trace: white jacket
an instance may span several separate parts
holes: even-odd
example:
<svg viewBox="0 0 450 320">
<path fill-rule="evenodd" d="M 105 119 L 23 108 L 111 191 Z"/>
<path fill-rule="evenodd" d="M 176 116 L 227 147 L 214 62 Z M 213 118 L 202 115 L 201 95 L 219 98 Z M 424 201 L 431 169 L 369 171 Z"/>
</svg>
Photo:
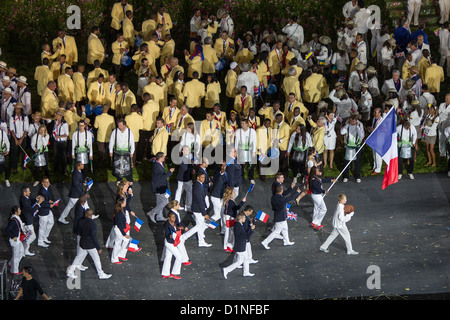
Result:
<svg viewBox="0 0 450 320">
<path fill-rule="evenodd" d="M 351 220 L 351 219 L 354 214 L 354 212 L 347 214 L 344 213 L 344 204 L 342 204 L 338 203 L 334 213 L 333 220 L 332 222 L 333 228 L 339 228 L 337 229 L 346 228 L 346 223 Z"/>
<path fill-rule="evenodd" d="M 287 24 L 282 30 L 283 34 L 284 32 L 288 38 L 296 42 L 299 46 L 303 44 L 304 40 L 304 34 L 302 26 L 296 23 L 292 23 L 294 24 Z"/>
</svg>

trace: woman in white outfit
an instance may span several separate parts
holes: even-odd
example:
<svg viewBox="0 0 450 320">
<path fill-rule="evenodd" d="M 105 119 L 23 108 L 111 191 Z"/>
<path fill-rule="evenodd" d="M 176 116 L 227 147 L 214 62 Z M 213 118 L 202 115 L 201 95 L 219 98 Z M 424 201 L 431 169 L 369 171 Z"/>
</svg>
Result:
<svg viewBox="0 0 450 320">
<path fill-rule="evenodd" d="M 417 137 L 415 144 L 416 153 L 415 151 L 414 154 L 414 161 L 416 158 L 416 156 L 419 151 L 419 145 L 418 141 L 422 135 L 421 125 L 423 118 L 424 111 L 420 108 L 420 104 L 419 100 L 415 99 L 411 101 L 411 108 L 412 108 L 409 114 L 409 117 L 411 125 L 412 126 L 416 129 Z"/>
<path fill-rule="evenodd" d="M 11 217 L 8 223 L 7 230 L 8 235 L 10 244 L 12 249 L 12 257 L 9 263 L 10 267 L 10 271 L 12 275 L 19 275 L 19 265 L 21 260 L 25 255 L 25 251 L 23 243 L 24 239 L 24 224 L 20 218 L 21 210 L 19 206 L 13 206 L 11 210 Z"/>
<path fill-rule="evenodd" d="M 119 198 L 116 203 L 115 207 L 115 211 L 113 216 L 114 222 L 114 229 L 115 237 L 113 250 L 111 256 L 111 262 L 115 264 L 120 264 L 124 261 L 127 261 L 126 254 L 128 250 L 128 246 L 131 239 L 127 232 L 129 232 L 130 227 L 126 220 L 126 215 L 125 211 L 126 202 L 123 198 Z"/>
<path fill-rule="evenodd" d="M 200 135 L 196 132 L 194 123 L 191 123 L 187 124 L 186 130 L 182 135 L 180 143 L 179 151 L 181 154 L 183 146 L 189 146 L 190 148 L 191 154 L 193 157 L 194 163 L 198 163 L 201 160 L 199 154 L 200 156 L 201 140 Z"/>
<path fill-rule="evenodd" d="M 439 117 L 436 113 L 435 106 L 431 105 L 429 109 L 429 112 L 424 122 L 424 129 L 423 127 L 424 132 L 425 140 L 427 151 L 428 162 L 423 166 L 427 167 L 431 165 L 432 167 L 436 167 L 436 159 L 435 155 L 434 148 L 436 141 L 437 133 L 437 129 L 439 122 Z"/>
<path fill-rule="evenodd" d="M 43 157 L 46 161 L 34 161 L 34 170 L 33 174 L 35 179 L 33 186 L 37 186 L 39 183 L 39 172 L 42 171 L 44 172 L 44 176 L 49 176 L 48 161 L 48 147 L 50 138 L 45 125 L 40 125 L 37 132 L 32 136 L 30 144 L 33 151 L 34 151 L 35 157 Z"/>
<path fill-rule="evenodd" d="M 330 169 L 333 169 L 334 151 L 336 147 L 337 133 L 336 135 L 335 127 L 337 120 L 333 111 L 327 111 L 325 117 L 326 121 L 325 126 L 324 144 L 323 161 L 324 167 L 325 169 L 329 158 L 329 164 Z M 329 157 L 328 156 L 329 153 Z"/>
<path fill-rule="evenodd" d="M 338 195 L 338 203 L 334 213 L 332 224 L 333 224 L 333 229 L 331 233 L 327 239 L 320 247 L 320 251 L 327 253 L 329 245 L 335 240 L 338 235 L 342 236 L 345 242 L 347 250 L 347 255 L 357 255 L 359 252 L 354 251 L 352 247 L 351 239 L 350 234 L 346 225 L 346 222 L 348 222 L 354 214 L 354 212 L 346 213 L 344 210 L 345 204 L 347 200 L 346 196 L 343 194 Z"/>
</svg>

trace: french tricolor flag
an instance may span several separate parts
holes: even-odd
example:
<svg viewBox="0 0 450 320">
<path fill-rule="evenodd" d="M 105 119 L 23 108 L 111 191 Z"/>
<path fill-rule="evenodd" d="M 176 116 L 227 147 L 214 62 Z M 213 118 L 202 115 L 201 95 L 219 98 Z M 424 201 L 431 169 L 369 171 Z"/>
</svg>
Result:
<svg viewBox="0 0 450 320">
<path fill-rule="evenodd" d="M 134 239 L 132 239 L 129 245 L 128 250 L 129 251 L 136 252 L 140 251 L 140 248 L 138 246 L 139 241 Z"/>
<path fill-rule="evenodd" d="M 386 164 L 385 172 L 382 185 L 382 189 L 385 189 L 387 186 L 398 182 L 398 150 L 397 139 L 396 122 L 395 109 L 393 106 L 382 121 L 367 139 L 366 142 L 374 151 L 380 155 Z"/>
<path fill-rule="evenodd" d="M 143 221 L 136 217 L 135 226 L 134 224 L 134 229 L 138 232 L 139 232 L 142 225 L 143 225 Z"/>
<path fill-rule="evenodd" d="M 58 206 L 60 201 L 60 199 L 56 200 L 54 203 L 53 201 L 53 206 Z"/>
<path fill-rule="evenodd" d="M 260 210 L 260 212 L 259 210 L 256 216 L 256 220 L 257 219 L 265 223 L 267 223 L 269 216 L 267 214 Z"/>
</svg>

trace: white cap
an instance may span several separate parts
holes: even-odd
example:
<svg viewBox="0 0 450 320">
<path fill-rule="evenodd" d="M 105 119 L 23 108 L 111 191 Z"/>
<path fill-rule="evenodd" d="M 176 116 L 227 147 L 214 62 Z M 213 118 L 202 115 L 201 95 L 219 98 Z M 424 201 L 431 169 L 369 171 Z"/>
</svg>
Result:
<svg viewBox="0 0 450 320">
<path fill-rule="evenodd" d="M 230 65 L 230 67 L 231 69 L 235 69 L 238 65 L 237 63 L 233 61 Z"/>
</svg>

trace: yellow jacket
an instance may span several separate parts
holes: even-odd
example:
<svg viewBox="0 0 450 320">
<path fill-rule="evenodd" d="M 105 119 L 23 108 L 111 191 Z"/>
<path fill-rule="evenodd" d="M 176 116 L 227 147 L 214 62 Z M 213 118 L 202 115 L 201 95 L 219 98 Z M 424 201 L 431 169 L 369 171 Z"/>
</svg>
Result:
<svg viewBox="0 0 450 320">
<path fill-rule="evenodd" d="M 248 119 L 249 127 L 254 129 L 255 130 L 261 126 L 260 117 L 256 116 L 255 117 L 254 119 L 250 119 L 250 116 Z"/>
<path fill-rule="evenodd" d="M 273 119 L 273 108 L 268 106 L 265 107 L 264 109 L 264 106 L 258 110 L 258 115 L 262 116 L 261 117 L 262 122 L 263 121 L 266 119 L 270 119 L 272 125 Z"/>
<path fill-rule="evenodd" d="M 134 27 L 133 21 L 126 17 L 123 21 L 123 36 L 125 40 L 131 46 L 129 47 L 134 47 L 135 36 L 138 34 Z"/>
<path fill-rule="evenodd" d="M 101 85 L 101 90 L 99 84 L 96 80 L 95 82 L 91 83 L 88 90 L 87 95 L 89 102 L 93 104 L 92 107 L 94 107 L 98 105 L 104 105 L 106 102 L 106 93 L 108 90 L 108 85 L 103 82 Z"/>
<path fill-rule="evenodd" d="M 323 153 L 324 149 L 325 126 L 319 127 L 317 125 L 314 121 L 310 120 L 308 120 L 310 125 L 314 128 L 314 130 L 312 136 L 312 141 L 314 149 L 320 154 Z"/>
<path fill-rule="evenodd" d="M 150 131 L 154 130 L 156 125 L 156 118 L 158 117 L 159 113 L 159 104 L 153 100 L 148 100 L 142 107 L 143 126 L 143 130 Z"/>
<path fill-rule="evenodd" d="M 129 48 L 128 42 L 124 40 L 124 41 L 120 43 L 117 41 L 113 42 L 111 47 L 113 54 L 112 63 L 116 65 L 121 65 L 121 59 L 123 55 L 123 53 L 120 53 L 120 48 L 127 49 Z"/>
<path fill-rule="evenodd" d="M 170 69 L 170 65 L 169 65 L 162 63 L 160 69 L 161 76 L 165 81 L 170 72 L 169 67 Z"/>
<path fill-rule="evenodd" d="M 201 106 L 201 101 L 203 97 L 205 97 L 206 92 L 205 89 L 205 84 L 196 79 L 193 79 L 193 80 L 186 82 L 183 92 L 183 94 L 185 98 L 185 104 L 186 104 L 191 108 L 196 108 Z"/>
<path fill-rule="evenodd" d="M 78 72 L 74 72 L 72 79 L 74 83 L 75 88 L 74 89 L 74 98 L 76 102 L 80 101 L 87 97 L 86 92 L 86 82 L 84 77 L 82 73 Z"/>
<path fill-rule="evenodd" d="M 288 147 L 288 143 L 290 138 L 290 127 L 286 122 L 282 121 L 279 126 L 278 123 L 274 123 L 274 139 L 278 139 L 279 147 L 280 151 L 286 151 Z"/>
<path fill-rule="evenodd" d="M 98 142 L 107 143 L 109 142 L 112 132 L 115 128 L 115 122 L 114 117 L 110 115 L 107 113 L 103 113 L 100 115 L 95 117 L 94 128 L 97 129 L 97 140 Z"/>
<path fill-rule="evenodd" d="M 150 72 L 153 73 L 155 67 L 151 67 L 153 66 L 155 61 L 149 51 L 148 53 L 144 51 L 140 52 L 138 49 L 131 59 L 135 61 L 134 68 L 136 72 L 136 73 L 139 77 L 139 70 L 141 66 L 141 63 L 142 59 L 146 58 L 148 60 L 149 68 Z"/>
<path fill-rule="evenodd" d="M 174 77 L 177 72 L 180 71 L 183 73 L 184 73 L 184 69 L 182 66 L 178 65 L 174 67 L 173 67 L 171 71 L 169 73 L 166 78 L 166 83 L 168 87 L 168 92 L 169 94 L 174 95 L 174 82 L 176 79 L 174 80 Z"/>
<path fill-rule="evenodd" d="M 35 72 L 34 78 L 37 82 L 37 93 L 41 96 L 46 88 L 49 81 L 53 80 L 53 74 L 49 67 L 42 65 L 44 66 L 40 66 L 36 67 Z"/>
<path fill-rule="evenodd" d="M 132 104 L 136 104 L 136 99 L 134 93 L 130 90 L 128 90 L 125 94 L 122 90 L 116 98 L 116 115 L 123 116 L 125 116 L 131 113 L 131 106 Z"/>
<path fill-rule="evenodd" d="M 155 129 L 153 136 L 152 149 L 152 154 L 155 155 L 159 152 L 163 152 L 166 156 L 167 154 L 167 147 L 169 139 L 169 134 L 165 127 L 163 127 L 159 129 Z"/>
<path fill-rule="evenodd" d="M 276 115 L 280 114 L 282 115 L 282 119 L 283 123 L 285 120 L 285 116 L 283 112 L 282 113 L 280 109 L 276 112 L 275 111 L 274 113 L 272 109 L 272 115 L 273 116 L 271 120 L 271 127 L 274 128 L 275 128 L 276 124 L 277 124 L 275 120 L 276 116 Z"/>
<path fill-rule="evenodd" d="M 360 61 L 357 57 L 353 59 L 350 66 L 349 70 L 349 74 L 350 74 L 354 71 L 356 70 L 356 66 Z"/>
<path fill-rule="evenodd" d="M 231 145 L 230 144 L 234 145 L 235 143 L 235 138 L 236 132 L 239 128 L 237 121 L 233 124 L 230 123 L 230 121 L 227 121 L 225 125 L 225 140 L 227 145 Z"/>
<path fill-rule="evenodd" d="M 107 81 L 109 76 L 109 75 L 108 71 L 101 68 L 93 68 L 95 69 L 89 72 L 87 77 L 86 84 L 87 88 L 89 88 L 91 83 L 97 81 L 100 74 L 103 74 L 104 78 L 104 81 Z"/>
<path fill-rule="evenodd" d="M 257 154 L 260 155 L 262 154 L 267 155 L 269 149 L 271 148 L 272 144 L 272 129 L 271 127 L 267 128 L 265 126 L 261 126 L 256 130 L 257 140 Z"/>
<path fill-rule="evenodd" d="M 60 54 L 60 50 L 56 50 L 56 52 L 54 54 L 48 53 L 44 51 L 41 54 L 41 63 L 42 63 L 44 58 L 48 58 L 49 60 L 50 65 L 52 64 L 54 60 L 58 58 Z"/>
<path fill-rule="evenodd" d="M 297 107 L 301 108 L 300 109 L 300 117 L 302 117 L 302 118 L 305 122 L 309 114 L 309 110 L 305 107 L 303 103 L 297 100 L 295 100 L 295 101 L 289 112 L 289 104 L 288 100 L 285 104 L 284 112 L 286 120 L 289 122 L 291 121 L 293 116 L 294 110 Z"/>
<path fill-rule="evenodd" d="M 113 85 L 112 92 L 109 90 L 111 89 L 110 86 L 111 85 L 108 80 L 108 82 L 104 82 L 105 88 L 105 101 L 104 103 L 108 105 L 112 110 L 115 110 L 115 103 L 118 92 L 117 93 L 115 88 L 117 83 L 116 81 Z"/>
<path fill-rule="evenodd" d="M 290 127 L 290 131 L 289 135 L 291 136 L 293 132 L 295 132 L 298 125 L 302 124 L 302 125 L 306 126 L 306 123 L 304 119 L 299 115 L 297 118 L 298 119 L 291 118 L 288 123 Z"/>
<path fill-rule="evenodd" d="M 74 96 L 74 89 L 75 87 L 73 81 L 71 77 L 65 74 L 59 76 L 57 80 L 58 84 L 58 97 L 61 101 L 70 102 L 76 102 Z"/>
<path fill-rule="evenodd" d="M 218 58 L 215 50 L 209 44 L 205 44 L 204 46 L 203 44 L 203 50 L 204 60 L 202 64 L 202 72 L 205 74 L 214 74 L 216 70 L 215 69 L 215 63 L 219 62 L 218 61 Z"/>
<path fill-rule="evenodd" d="M 270 78 L 270 71 L 268 65 L 263 61 L 261 61 L 258 65 L 258 71 L 257 73 L 259 81 L 264 84 L 264 88 L 267 88 L 268 84 L 268 75 Z"/>
<path fill-rule="evenodd" d="M 64 63 L 62 67 L 59 61 L 55 61 L 51 66 L 51 70 L 53 75 L 53 79 L 57 80 L 59 76 L 65 74 L 65 70 L 67 67 L 71 67 L 68 63 Z"/>
<path fill-rule="evenodd" d="M 73 133 L 78 129 L 78 122 L 85 119 L 86 117 L 87 116 L 83 113 L 81 117 L 75 112 L 73 112 L 69 110 L 68 109 L 65 113 L 64 117 L 69 127 L 69 133 L 68 140 L 72 140 Z"/>
<path fill-rule="evenodd" d="M 78 61 L 78 51 L 74 36 L 65 35 L 65 45 L 63 44 L 63 40 L 59 37 L 56 38 L 52 40 L 53 51 L 56 52 L 58 48 L 57 49 L 57 44 L 61 44 L 60 53 L 62 55 L 66 55 L 66 61 L 69 65 L 76 64 Z"/>
<path fill-rule="evenodd" d="M 188 57 L 190 56 L 185 56 L 185 59 L 188 65 L 188 71 L 187 76 L 192 79 L 192 75 L 194 71 L 197 71 L 199 74 L 199 78 L 203 77 L 202 76 L 202 66 L 203 62 L 201 59 L 200 55 L 196 55 L 192 60 Z"/>
<path fill-rule="evenodd" d="M 248 94 L 246 95 L 244 99 L 244 103 L 242 103 L 242 98 L 241 94 L 239 94 L 235 96 L 234 105 L 234 109 L 240 116 L 242 112 L 246 118 L 247 115 L 248 117 L 249 109 L 253 107 L 253 101 L 252 97 Z"/>
<path fill-rule="evenodd" d="M 180 130 L 182 129 L 186 129 L 188 123 L 195 123 L 195 121 L 191 115 L 190 114 L 186 114 L 186 115 L 182 120 L 182 116 L 181 112 L 177 115 L 176 126 L 175 128 Z M 181 125 L 180 123 L 181 120 Z"/>
<path fill-rule="evenodd" d="M 443 68 L 437 65 L 437 64 L 433 64 L 426 70 L 425 75 L 424 83 L 428 85 L 429 91 L 431 93 L 439 93 L 440 91 L 440 83 L 444 81 L 444 73 Z"/>
<path fill-rule="evenodd" d="M 166 126 L 170 126 L 170 130 L 169 135 L 171 135 L 176 126 L 176 122 L 179 114 L 180 112 L 179 108 L 177 106 L 173 112 L 172 116 L 170 116 L 170 107 L 168 106 L 163 109 L 162 118 L 164 119 Z"/>
<path fill-rule="evenodd" d="M 164 43 L 163 47 L 161 49 L 160 66 L 164 65 L 165 62 L 164 61 L 165 57 L 171 58 L 174 56 L 175 48 L 175 41 L 172 39 Z"/>
<path fill-rule="evenodd" d="M 148 44 L 149 52 L 153 59 L 153 61 L 151 64 L 149 60 L 149 63 L 150 69 L 153 75 L 158 75 L 158 73 L 156 69 L 156 60 L 160 58 L 161 54 L 161 48 L 153 41 L 149 41 Z"/>
<path fill-rule="evenodd" d="M 217 80 L 216 82 L 209 83 L 206 88 L 205 104 L 205 108 L 213 108 L 215 103 L 220 103 L 220 98 L 221 88 L 220 84 Z"/>
<path fill-rule="evenodd" d="M 155 82 L 152 82 L 144 87 L 143 90 L 143 94 L 148 93 L 150 94 L 152 100 L 153 100 L 159 104 L 161 111 L 164 106 L 164 88 L 160 86 Z"/>
<path fill-rule="evenodd" d="M 133 7 L 131 4 L 127 4 L 124 10 L 120 2 L 114 4 L 112 10 L 111 15 L 112 19 L 111 23 L 111 27 L 116 30 L 120 30 L 121 26 L 121 22 L 124 20 L 126 11 L 133 11 Z"/>
<path fill-rule="evenodd" d="M 157 21 L 150 19 L 149 20 L 145 20 L 142 24 L 142 36 L 145 42 L 146 41 L 150 41 L 153 33 L 154 33 L 157 27 Z"/>
<path fill-rule="evenodd" d="M 317 103 L 321 100 L 322 96 L 322 90 L 325 85 L 326 87 L 326 80 L 322 75 L 317 73 L 312 73 L 306 80 L 304 86 L 304 101 L 306 102 L 313 103 Z"/>
<path fill-rule="evenodd" d="M 301 101 L 301 96 L 300 83 L 297 77 L 295 76 L 285 76 L 283 80 L 282 87 L 283 91 L 285 95 L 285 99 L 288 100 L 289 96 L 290 93 L 294 93 L 297 100 Z"/>
<path fill-rule="evenodd" d="M 144 126 L 144 121 L 142 116 L 136 112 L 132 112 L 124 118 L 127 124 L 127 126 L 131 131 L 133 134 L 135 143 L 139 141 L 140 136 L 139 134 L 139 130 L 143 130 Z"/>
<path fill-rule="evenodd" d="M 401 75 L 402 80 L 406 80 L 406 79 L 410 78 L 410 69 L 412 65 L 411 64 L 408 60 L 405 60 L 405 61 L 402 67 L 402 77 Z"/>
<path fill-rule="evenodd" d="M 234 56 L 234 61 L 239 64 L 246 63 L 250 63 L 254 58 L 254 56 L 253 52 L 246 48 L 241 49 L 243 50 L 238 51 L 235 57 Z"/>
<path fill-rule="evenodd" d="M 200 135 L 203 147 L 208 147 L 211 143 L 213 147 L 216 147 L 219 143 L 221 138 L 220 131 L 220 125 L 218 121 L 214 119 L 213 120 L 210 127 L 210 122 L 206 119 L 202 121 L 201 126 Z"/>
<path fill-rule="evenodd" d="M 176 81 L 173 85 L 174 89 L 174 95 L 177 100 L 177 104 L 179 108 L 180 107 L 184 104 L 185 97 L 184 96 L 184 81 L 182 84 L 180 81 Z"/>
<path fill-rule="evenodd" d="M 98 37 L 94 34 L 91 33 L 88 39 L 88 46 L 87 63 L 93 65 L 95 60 L 99 60 L 101 64 L 102 62 L 103 64 L 105 57 L 105 50 L 102 43 Z"/>
<path fill-rule="evenodd" d="M 296 65 L 291 66 L 287 65 L 284 69 L 282 69 L 281 73 L 286 76 L 290 75 L 289 74 L 289 69 L 292 67 L 296 69 L 296 77 L 299 78 L 303 71 L 304 70 L 300 67 Z"/>
<path fill-rule="evenodd" d="M 271 76 L 279 74 L 281 71 L 281 67 L 280 65 L 282 57 L 282 52 L 281 50 L 277 51 L 277 49 L 273 49 L 275 50 L 270 51 L 268 58 L 268 65 Z"/>
<path fill-rule="evenodd" d="M 158 24 L 162 24 L 164 26 L 162 32 L 163 36 L 166 34 L 170 34 L 170 30 L 173 28 L 173 24 L 170 16 L 168 13 L 164 12 L 162 16 L 158 13 L 157 15 L 158 19 Z"/>
<path fill-rule="evenodd" d="M 225 133 L 225 126 L 227 122 L 227 118 L 226 113 L 221 111 L 219 115 L 218 116 L 215 112 L 214 115 L 214 119 L 219 123 L 220 129 L 222 133 Z"/>
<path fill-rule="evenodd" d="M 43 92 L 43 93 L 41 101 L 41 110 L 42 116 L 43 118 L 52 119 L 54 115 L 55 112 L 58 111 L 59 107 L 59 99 L 56 94 L 56 93 L 52 91 L 47 87 Z"/>
<path fill-rule="evenodd" d="M 238 77 L 235 71 L 230 69 L 228 71 L 224 81 L 225 81 L 226 87 L 226 96 L 229 98 L 235 98 L 238 93 L 238 91 L 236 87 Z"/>
<path fill-rule="evenodd" d="M 226 40 L 225 53 L 224 55 L 223 44 L 223 40 L 222 38 L 218 38 L 215 42 L 214 47 L 215 50 L 218 58 L 222 58 L 224 57 L 229 61 L 233 60 L 234 55 L 235 51 L 234 43 L 233 39 L 229 38 Z"/>
</svg>

